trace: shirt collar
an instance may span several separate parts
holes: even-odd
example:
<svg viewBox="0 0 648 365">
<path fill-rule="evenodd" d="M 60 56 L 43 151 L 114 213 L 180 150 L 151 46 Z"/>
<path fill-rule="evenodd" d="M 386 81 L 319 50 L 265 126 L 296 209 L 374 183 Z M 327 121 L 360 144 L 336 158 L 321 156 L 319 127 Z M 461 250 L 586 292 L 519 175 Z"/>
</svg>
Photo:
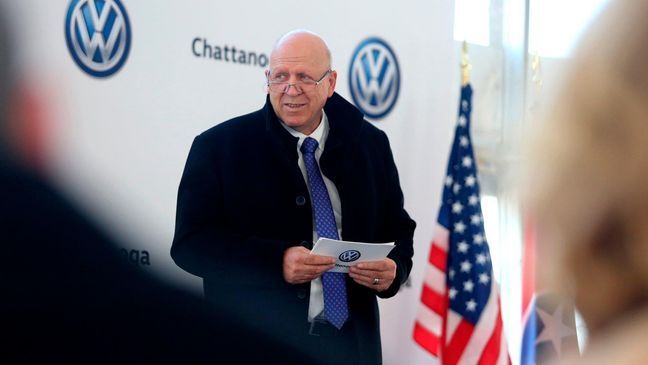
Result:
<svg viewBox="0 0 648 365">
<path fill-rule="evenodd" d="M 300 132 L 289 127 L 282 122 L 281 121 L 281 125 L 293 136 L 299 138 L 297 145 L 298 150 L 300 149 L 303 142 L 305 138 L 310 137 L 314 139 L 318 142 L 318 149 L 323 150 L 330 129 L 328 119 L 326 113 L 322 109 L 322 119 L 319 125 L 310 135 L 306 135 Z"/>
</svg>

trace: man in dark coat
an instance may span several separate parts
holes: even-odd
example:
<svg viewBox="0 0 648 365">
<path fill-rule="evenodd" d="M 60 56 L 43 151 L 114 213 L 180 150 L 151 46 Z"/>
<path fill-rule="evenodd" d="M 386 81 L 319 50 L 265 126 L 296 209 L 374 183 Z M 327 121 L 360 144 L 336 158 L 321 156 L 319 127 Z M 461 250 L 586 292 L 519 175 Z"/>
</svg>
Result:
<svg viewBox="0 0 648 365">
<path fill-rule="evenodd" d="M 271 54 L 270 69 L 265 72 L 268 82 L 268 97 L 262 109 L 217 125 L 195 138 L 179 188 L 176 228 L 171 254 L 180 267 L 204 279 L 205 297 L 215 307 L 241 322 L 272 334 L 312 355 L 322 363 L 381 364 L 381 349 L 377 297 L 387 298 L 395 295 L 410 273 L 413 253 L 412 241 L 415 225 L 403 207 L 403 196 L 388 140 L 384 133 L 363 119 L 361 112 L 334 92 L 337 75 L 331 68 L 330 52 L 324 41 L 313 33 L 301 30 L 288 33 L 279 40 Z M 395 242 L 395 247 L 385 260 L 357 264 L 343 279 L 343 296 L 340 300 L 346 311 L 341 323 L 334 321 L 328 311 L 327 271 L 334 267 L 334 258 L 309 254 L 313 243 L 319 236 L 370 243 Z M 316 156 L 315 175 L 321 176 L 326 188 L 324 204 L 314 196 L 314 184 L 306 153 Z M 327 205 L 334 236 L 322 234 L 321 204 Z M 315 151 L 307 152 L 301 148 L 312 141 Z"/>
</svg>

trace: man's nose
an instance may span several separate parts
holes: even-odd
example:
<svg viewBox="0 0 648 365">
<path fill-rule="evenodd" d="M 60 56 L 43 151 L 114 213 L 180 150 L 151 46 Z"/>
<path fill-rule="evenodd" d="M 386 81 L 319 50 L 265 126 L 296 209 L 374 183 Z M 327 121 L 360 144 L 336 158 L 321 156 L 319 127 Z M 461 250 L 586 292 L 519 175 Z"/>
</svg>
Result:
<svg viewBox="0 0 648 365">
<path fill-rule="evenodd" d="M 300 88 L 294 83 L 288 83 L 286 86 L 286 91 L 285 89 L 284 93 L 291 96 L 297 96 L 301 94 L 302 92 Z"/>
</svg>

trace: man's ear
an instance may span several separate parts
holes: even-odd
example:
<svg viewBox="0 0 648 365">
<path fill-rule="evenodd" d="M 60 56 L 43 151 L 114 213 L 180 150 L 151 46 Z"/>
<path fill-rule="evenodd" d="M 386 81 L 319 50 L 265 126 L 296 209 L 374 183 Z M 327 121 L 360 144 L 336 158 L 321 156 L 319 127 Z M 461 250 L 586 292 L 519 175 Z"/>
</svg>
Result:
<svg viewBox="0 0 648 365">
<path fill-rule="evenodd" d="M 330 74 L 328 78 L 329 86 L 328 95 L 326 95 L 330 98 L 333 94 L 334 93 L 337 79 L 337 72 L 333 70 Z"/>
<path fill-rule="evenodd" d="M 266 69 L 264 72 L 266 80 L 266 83 L 264 87 L 265 89 L 265 91 L 268 95 L 269 93 L 269 88 L 267 84 L 267 81 L 269 77 L 269 73 L 270 73 L 269 69 Z"/>
</svg>

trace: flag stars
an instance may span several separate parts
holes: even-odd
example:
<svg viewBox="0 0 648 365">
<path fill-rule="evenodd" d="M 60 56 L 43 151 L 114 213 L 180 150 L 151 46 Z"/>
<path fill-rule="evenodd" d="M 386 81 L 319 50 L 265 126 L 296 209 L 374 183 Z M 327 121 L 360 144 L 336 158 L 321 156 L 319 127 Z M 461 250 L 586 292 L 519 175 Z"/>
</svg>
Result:
<svg viewBox="0 0 648 365">
<path fill-rule="evenodd" d="M 469 205 L 474 206 L 478 204 L 479 200 L 478 196 L 475 194 L 474 194 L 469 197 Z"/>
<path fill-rule="evenodd" d="M 474 283 L 470 280 L 468 280 L 463 283 L 464 291 L 471 292 L 472 292 L 474 288 Z"/>
<path fill-rule="evenodd" d="M 537 313 L 543 326 L 541 333 L 536 337 L 536 344 L 544 342 L 551 342 L 557 355 L 562 357 L 562 342 L 564 337 L 575 336 L 575 330 L 572 326 L 567 326 L 565 321 L 563 319 L 563 307 L 561 303 L 552 314 L 542 308 L 538 308 Z"/>
<path fill-rule="evenodd" d="M 455 299 L 458 293 L 458 290 L 453 287 L 452 286 L 449 290 L 448 295 L 451 300 Z"/>
<path fill-rule="evenodd" d="M 453 192 L 456 194 L 458 194 L 461 188 L 461 185 L 457 183 L 454 183 L 453 188 Z"/>
<path fill-rule="evenodd" d="M 468 273 L 472 267 L 471 263 L 467 260 L 466 260 L 461 263 L 461 271 L 464 272 Z"/>
<path fill-rule="evenodd" d="M 483 273 L 479 275 L 479 282 L 483 284 L 488 284 L 490 280 L 489 274 Z"/>
<path fill-rule="evenodd" d="M 460 139 L 460 145 L 463 147 L 468 147 L 470 143 L 468 138 L 465 136 L 461 136 Z"/>
<path fill-rule="evenodd" d="M 464 115 L 460 115 L 458 122 L 459 126 L 464 127 L 465 127 L 467 123 L 467 119 L 466 118 Z"/>
<path fill-rule="evenodd" d="M 471 224 L 479 226 L 479 225 L 482 221 L 482 217 L 479 214 L 475 214 L 471 216 Z"/>
<path fill-rule="evenodd" d="M 466 241 L 462 241 L 458 243 L 458 251 L 465 254 L 468 252 L 469 246 L 467 242 Z"/>
<path fill-rule="evenodd" d="M 455 223 L 454 227 L 454 231 L 460 234 L 463 234 L 466 228 L 466 226 L 462 221 L 458 221 L 460 222 Z"/>
<path fill-rule="evenodd" d="M 471 299 L 467 302 L 466 303 L 466 310 L 472 312 L 474 312 L 476 309 L 477 303 L 472 299 Z"/>
<path fill-rule="evenodd" d="M 462 211 L 464 207 L 460 202 L 455 202 L 452 206 L 452 212 L 456 214 L 460 214 Z"/>
<path fill-rule="evenodd" d="M 471 167 L 473 162 L 471 157 L 469 156 L 464 156 L 462 160 L 462 166 L 467 167 L 465 168 L 469 168 Z"/>
<path fill-rule="evenodd" d="M 450 186 L 454 183 L 452 175 L 448 175 L 447 177 L 446 175 L 445 182 L 445 186 L 449 187 Z"/>
<path fill-rule="evenodd" d="M 480 245 L 484 243 L 484 238 L 482 234 L 480 232 L 479 234 L 473 235 L 473 241 L 476 245 Z"/>
<path fill-rule="evenodd" d="M 469 175 L 469 176 L 465 178 L 465 184 L 466 186 L 471 187 L 475 186 L 476 182 L 476 178 L 472 175 Z"/>
<path fill-rule="evenodd" d="M 476 255 L 476 261 L 478 264 L 485 265 L 487 261 L 487 258 L 485 254 L 481 253 Z"/>
<path fill-rule="evenodd" d="M 450 270 L 449 270 L 448 274 L 450 279 L 452 280 L 453 279 L 455 275 L 455 271 L 452 269 Z"/>
</svg>

